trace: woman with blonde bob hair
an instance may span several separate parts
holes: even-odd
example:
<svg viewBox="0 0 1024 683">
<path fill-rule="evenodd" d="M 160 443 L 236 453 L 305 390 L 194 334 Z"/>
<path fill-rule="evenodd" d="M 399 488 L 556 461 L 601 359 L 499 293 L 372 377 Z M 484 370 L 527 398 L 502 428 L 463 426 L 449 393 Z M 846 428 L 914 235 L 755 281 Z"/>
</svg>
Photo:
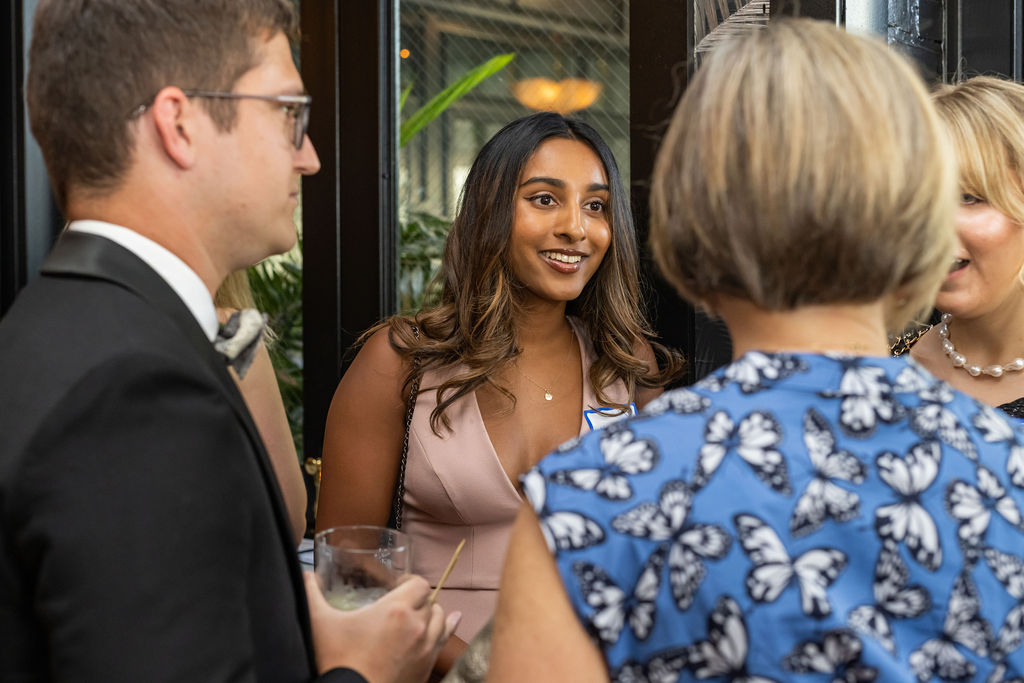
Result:
<svg viewBox="0 0 1024 683">
<path fill-rule="evenodd" d="M 1011 583 L 1013 560 L 996 548 L 1019 548 L 1024 541 L 1019 523 L 983 518 L 971 501 L 999 488 L 1010 521 L 1021 497 L 1009 487 L 1016 435 L 1001 415 L 933 378 L 912 360 L 889 356 L 887 334 L 929 305 L 950 262 L 956 189 L 952 149 L 920 79 L 881 43 L 808 20 L 781 20 L 717 48 L 682 97 L 658 156 L 652 184 L 652 248 L 662 272 L 684 297 L 722 317 L 733 338 L 735 359 L 693 387 L 665 393 L 641 413 L 545 458 L 522 479 L 530 504 L 518 518 L 504 568 L 494 635 L 489 681 L 800 680 L 803 673 L 844 680 L 980 680 L 995 669 L 988 646 L 1010 600 L 994 574 Z M 1024 655 L 1017 649 L 998 662 L 1009 675 L 1021 675 Z M 586 476 L 597 482 L 589 488 L 575 485 Z"/>
<path fill-rule="evenodd" d="M 910 355 L 935 375 L 960 390 L 1020 418 L 1024 418 L 1024 320 L 1024 110 L 1024 85 L 991 77 L 977 77 L 955 85 L 943 86 L 933 94 L 936 106 L 952 137 L 959 165 L 961 202 L 956 221 L 957 240 L 952 263 L 934 304 L 943 314 L 941 322 L 926 333 L 913 347 Z"/>
</svg>

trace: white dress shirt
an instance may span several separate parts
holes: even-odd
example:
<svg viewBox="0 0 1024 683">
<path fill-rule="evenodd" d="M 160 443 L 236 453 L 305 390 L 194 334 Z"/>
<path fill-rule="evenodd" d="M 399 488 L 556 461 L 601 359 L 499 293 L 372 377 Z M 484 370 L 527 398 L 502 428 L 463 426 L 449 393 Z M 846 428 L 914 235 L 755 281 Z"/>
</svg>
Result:
<svg viewBox="0 0 1024 683">
<path fill-rule="evenodd" d="M 215 338 L 219 327 L 216 311 L 210 292 L 196 273 L 183 261 L 169 250 L 148 238 L 128 228 L 105 222 L 93 220 L 81 220 L 71 222 L 67 230 L 97 235 L 110 240 L 129 250 L 141 259 L 163 278 L 188 308 L 211 341 Z"/>
</svg>

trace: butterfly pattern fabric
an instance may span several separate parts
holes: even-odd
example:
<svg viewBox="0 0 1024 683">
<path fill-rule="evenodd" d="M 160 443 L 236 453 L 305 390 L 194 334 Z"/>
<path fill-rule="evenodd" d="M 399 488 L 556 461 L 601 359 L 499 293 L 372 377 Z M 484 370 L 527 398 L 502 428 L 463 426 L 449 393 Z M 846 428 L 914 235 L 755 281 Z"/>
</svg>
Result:
<svg viewBox="0 0 1024 683">
<path fill-rule="evenodd" d="M 673 598 L 680 609 L 688 608 L 706 572 L 703 559 L 719 560 L 727 554 L 732 538 L 728 531 L 719 526 L 696 523 L 689 519 L 690 508 L 693 494 L 689 486 L 683 481 L 669 481 L 661 490 L 657 504 L 645 503 L 629 510 L 611 520 L 612 528 L 621 533 L 658 542 L 667 542 L 670 583 Z"/>
<path fill-rule="evenodd" d="M 989 547 L 985 553 L 986 561 L 996 579 L 1003 585 L 1010 597 L 1016 601 L 1007 614 L 999 631 L 995 637 L 992 646 L 998 658 L 1016 650 L 1024 640 L 1024 559 Z"/>
<path fill-rule="evenodd" d="M 601 449 L 605 459 L 605 465 L 599 468 L 559 470 L 552 475 L 552 480 L 556 483 L 594 491 L 599 495 L 612 500 L 627 500 L 633 495 L 626 475 L 650 471 L 657 462 L 658 454 L 656 446 L 647 439 L 638 439 L 631 430 L 614 425 L 600 431 L 601 437 Z"/>
<path fill-rule="evenodd" d="M 598 566 L 584 562 L 576 563 L 573 569 L 580 582 L 582 592 L 586 597 L 589 605 L 595 609 L 594 625 L 598 636 L 603 643 L 615 644 L 626 622 L 639 640 L 644 640 L 650 635 L 656 613 L 655 601 L 660 585 L 664 553 L 656 552 L 650 556 L 642 569 L 632 594 L 627 594 Z"/>
<path fill-rule="evenodd" d="M 893 384 L 882 368 L 862 363 L 858 358 L 839 360 L 842 375 L 836 390 L 823 390 L 823 395 L 841 399 L 838 424 L 846 433 L 856 437 L 866 437 L 871 435 L 879 424 L 892 424 L 901 419 L 904 413 L 904 406 L 896 399 Z"/>
<path fill-rule="evenodd" d="M 942 680 L 961 681 L 972 679 L 976 673 L 976 667 L 961 651 L 960 646 L 983 656 L 987 655 L 992 638 L 991 624 L 980 615 L 981 602 L 979 593 L 969 573 L 965 572 L 957 576 L 948 603 L 948 610 L 939 635 L 925 642 L 910 654 L 909 662 L 919 682 L 923 683 L 937 677 Z"/>
<path fill-rule="evenodd" d="M 849 614 L 848 623 L 857 630 L 874 638 L 892 655 L 896 655 L 896 646 L 890 621 L 896 619 L 910 619 L 919 617 L 932 607 L 930 593 L 920 585 L 908 585 L 910 574 L 897 549 L 888 545 L 883 545 L 876 562 L 873 586 L 874 603 L 855 607 Z"/>
<path fill-rule="evenodd" d="M 859 484 L 863 482 L 867 467 L 848 451 L 835 448 L 836 440 L 826 420 L 813 408 L 807 411 L 804 418 L 804 440 L 814 472 L 814 476 L 799 499 L 790 522 L 790 529 L 794 536 L 804 536 L 820 528 L 828 517 L 838 522 L 844 522 L 859 516 L 859 499 L 855 491 L 849 490 L 839 485 L 838 480 Z"/>
<path fill-rule="evenodd" d="M 1024 426 L 946 386 L 910 359 L 751 352 L 692 387 L 665 393 L 640 414 L 557 450 L 522 478 L 523 490 L 537 515 L 577 618 L 603 653 L 613 682 L 737 681 L 1012 681 L 1024 678 Z"/>
<path fill-rule="evenodd" d="M 921 496 L 934 483 L 940 465 L 942 449 L 937 442 L 923 442 L 913 445 L 905 456 L 889 451 L 881 452 L 876 459 L 876 467 L 880 478 L 892 491 L 897 500 L 889 504 L 878 507 L 875 511 L 875 527 L 879 536 L 884 542 L 893 544 L 906 543 L 908 549 L 915 560 L 930 570 L 936 570 L 942 561 L 942 549 L 937 526 L 930 513 L 922 503 Z"/>
<path fill-rule="evenodd" d="M 980 432 L 985 442 L 1006 444 L 1009 451 L 1006 461 L 1005 468 L 1007 474 L 1012 485 L 1018 488 L 1024 488 L 1024 444 L 1010 422 L 1005 420 L 999 412 L 987 406 L 972 419 L 974 424 Z"/>
<path fill-rule="evenodd" d="M 821 618 L 831 613 L 831 608 L 825 592 L 847 565 L 847 555 L 834 548 L 814 548 L 795 558 L 790 557 L 778 536 L 764 521 L 752 515 L 740 514 L 733 519 L 743 548 L 753 564 L 747 575 L 746 582 L 747 592 L 755 602 L 774 602 L 789 584 L 795 581 L 799 586 L 801 608 L 806 615 Z"/>
<path fill-rule="evenodd" d="M 796 673 L 825 673 L 833 676 L 833 683 L 855 683 L 876 681 L 879 672 L 871 667 L 860 665 L 863 644 L 856 635 L 845 628 L 826 632 L 821 641 L 805 641 L 797 645 L 783 661 L 783 668 Z"/>
<path fill-rule="evenodd" d="M 734 452 L 750 466 L 758 476 L 774 489 L 789 494 L 790 486 L 785 461 L 776 447 L 782 438 L 781 428 L 773 416 L 763 411 L 754 411 L 737 422 L 732 419 L 726 411 L 718 411 L 706 422 L 704 444 L 700 449 L 695 484 L 702 487 L 710 478 L 730 453 Z"/>
</svg>

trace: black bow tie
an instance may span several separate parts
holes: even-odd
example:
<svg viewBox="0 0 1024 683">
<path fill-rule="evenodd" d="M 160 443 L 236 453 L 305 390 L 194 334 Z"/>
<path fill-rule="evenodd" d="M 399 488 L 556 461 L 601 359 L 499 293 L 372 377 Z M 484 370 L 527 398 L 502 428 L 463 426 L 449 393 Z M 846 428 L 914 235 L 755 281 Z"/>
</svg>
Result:
<svg viewBox="0 0 1024 683">
<path fill-rule="evenodd" d="M 232 314 L 226 322 L 222 324 L 213 343 L 216 350 L 225 356 L 227 364 L 233 368 L 240 378 L 244 377 L 254 359 L 256 351 L 265 332 L 267 321 L 267 315 L 254 309 L 243 309 Z"/>
</svg>

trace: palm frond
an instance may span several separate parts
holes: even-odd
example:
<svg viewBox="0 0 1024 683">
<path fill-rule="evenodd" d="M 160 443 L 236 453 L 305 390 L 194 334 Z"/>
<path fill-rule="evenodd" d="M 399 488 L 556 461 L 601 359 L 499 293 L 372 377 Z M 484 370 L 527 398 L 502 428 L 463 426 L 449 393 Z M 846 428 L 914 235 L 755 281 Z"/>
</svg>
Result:
<svg viewBox="0 0 1024 683">
<path fill-rule="evenodd" d="M 496 56 L 479 65 L 465 74 L 439 93 L 401 124 L 400 135 L 400 146 L 403 146 L 425 126 L 437 117 L 455 102 L 467 94 L 481 82 L 504 68 L 515 57 L 514 52 Z"/>
</svg>

